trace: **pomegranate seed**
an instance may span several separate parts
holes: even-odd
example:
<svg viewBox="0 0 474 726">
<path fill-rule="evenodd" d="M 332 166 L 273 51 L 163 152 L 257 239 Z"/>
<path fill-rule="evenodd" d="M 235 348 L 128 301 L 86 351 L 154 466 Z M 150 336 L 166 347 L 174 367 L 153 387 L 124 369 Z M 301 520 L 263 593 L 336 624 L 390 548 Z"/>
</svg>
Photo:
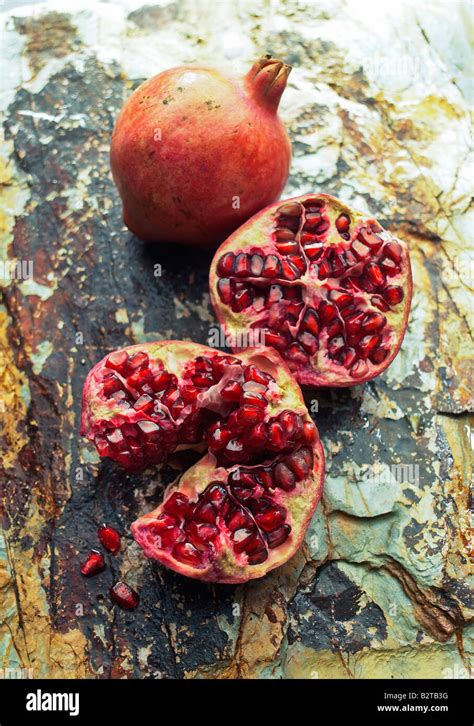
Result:
<svg viewBox="0 0 474 726">
<path fill-rule="evenodd" d="M 224 401 L 239 401 L 242 393 L 242 385 L 235 381 L 231 381 L 223 388 L 221 392 L 221 396 Z"/>
<path fill-rule="evenodd" d="M 306 255 L 310 260 L 315 261 L 319 259 L 323 253 L 324 249 L 322 242 L 307 242 L 304 246 L 304 250 Z"/>
<path fill-rule="evenodd" d="M 296 484 L 295 476 L 289 467 L 283 462 L 279 462 L 276 466 L 274 472 L 274 478 L 276 485 L 286 491 L 290 491 L 295 488 Z"/>
<path fill-rule="evenodd" d="M 167 498 L 163 504 L 163 510 L 167 513 L 173 515 L 179 519 L 182 518 L 186 518 L 190 512 L 189 500 L 187 496 L 179 492 L 174 492 Z"/>
<path fill-rule="evenodd" d="M 261 394 L 257 392 L 245 390 L 242 395 L 241 400 L 242 404 L 247 404 L 263 408 L 267 406 L 268 402 L 266 398 Z"/>
<path fill-rule="evenodd" d="M 136 370 L 145 367 L 149 366 L 149 358 L 148 354 L 142 351 L 139 351 L 131 356 L 128 362 L 129 369 Z"/>
<path fill-rule="evenodd" d="M 350 218 L 345 214 L 341 214 L 336 220 L 335 225 L 338 232 L 347 232 L 349 228 L 350 224 Z"/>
<path fill-rule="evenodd" d="M 207 502 L 203 500 L 204 501 L 199 502 L 195 508 L 192 515 L 193 519 L 197 522 L 202 522 L 210 524 L 215 524 L 217 515 L 217 511 L 211 502 Z"/>
<path fill-rule="evenodd" d="M 216 451 L 224 448 L 229 442 L 232 437 L 232 435 L 227 429 L 223 429 L 220 424 L 214 424 L 209 430 L 207 438 L 209 446 L 213 451 Z"/>
<path fill-rule="evenodd" d="M 333 321 L 338 315 L 338 311 L 335 305 L 327 302 L 326 301 L 322 301 L 318 309 L 319 315 L 322 322 L 326 324 Z"/>
<path fill-rule="evenodd" d="M 255 565 L 263 563 L 268 557 L 268 553 L 265 546 L 260 549 L 252 552 L 248 557 L 248 563 L 251 565 Z"/>
<path fill-rule="evenodd" d="M 245 404 L 235 411 L 236 417 L 239 427 L 243 427 L 252 426 L 258 423 L 263 420 L 265 414 L 261 407 L 252 406 L 247 404 Z M 229 421 L 230 423 L 230 416 Z"/>
<path fill-rule="evenodd" d="M 225 488 L 221 483 L 217 482 L 218 483 L 211 484 L 205 491 L 203 496 L 206 500 L 211 501 L 218 510 L 222 507 L 227 498 L 227 492 Z"/>
<path fill-rule="evenodd" d="M 220 278 L 217 284 L 217 288 L 219 296 L 224 304 L 228 304 L 232 301 L 233 294 L 230 281 L 228 278 Z"/>
<path fill-rule="evenodd" d="M 268 446 L 272 449 L 278 451 L 283 447 L 284 441 L 284 436 L 283 429 L 280 423 L 276 421 L 271 421 L 268 426 L 268 432 L 267 436 L 268 440 Z"/>
<path fill-rule="evenodd" d="M 313 459 L 312 452 L 307 448 L 301 448 L 286 458 L 286 463 L 292 471 L 296 477 L 297 481 L 305 479 L 308 475 L 313 465 Z"/>
<path fill-rule="evenodd" d="M 249 290 L 245 289 L 240 291 L 236 293 L 233 299 L 232 310 L 236 312 L 240 312 L 245 309 L 251 306 L 253 301 L 253 296 Z"/>
<path fill-rule="evenodd" d="M 291 242 L 295 240 L 295 235 L 293 231 L 287 228 L 283 227 L 278 227 L 275 231 L 275 238 L 279 244 L 279 242 Z"/>
<path fill-rule="evenodd" d="M 289 216 L 291 217 L 296 216 L 301 216 L 302 212 L 302 206 L 297 202 L 287 202 L 278 208 L 277 211 L 279 214 Z"/>
<path fill-rule="evenodd" d="M 285 524 L 281 526 L 281 527 L 266 535 L 268 547 L 272 549 L 282 544 L 287 540 L 289 535 L 291 531 L 291 527 Z"/>
<path fill-rule="evenodd" d="M 386 317 L 379 313 L 369 313 L 365 318 L 362 324 L 362 330 L 366 333 L 374 333 L 380 331 L 384 326 L 386 322 Z"/>
<path fill-rule="evenodd" d="M 346 330 L 349 335 L 354 335 L 358 334 L 361 329 L 362 323 L 366 316 L 363 312 L 358 312 L 345 319 L 345 326 Z"/>
<path fill-rule="evenodd" d="M 366 273 L 369 279 L 375 286 L 379 287 L 385 284 L 385 277 L 377 264 L 371 262 L 366 265 L 365 269 L 365 273 Z"/>
<path fill-rule="evenodd" d="M 159 373 L 152 378 L 150 382 L 150 386 L 154 392 L 159 392 L 164 390 L 168 388 L 172 385 L 176 385 L 177 379 L 175 375 L 164 371 L 165 372 Z"/>
<path fill-rule="evenodd" d="M 383 312 L 387 312 L 390 308 L 380 295 L 375 295 L 371 297 L 371 304 L 375 307 L 376 307 Z"/>
<path fill-rule="evenodd" d="M 264 422 L 259 423 L 251 429 L 249 434 L 246 439 L 248 446 L 253 449 L 257 450 L 265 445 L 266 441 L 266 430 Z"/>
<path fill-rule="evenodd" d="M 139 597 L 137 592 L 124 582 L 118 580 L 110 590 L 110 595 L 113 602 L 123 609 L 128 610 L 135 609 L 139 603 Z"/>
<path fill-rule="evenodd" d="M 271 467 L 263 467 L 256 470 L 257 478 L 260 484 L 267 489 L 273 489 L 274 487 L 273 475 Z"/>
<path fill-rule="evenodd" d="M 117 553 L 120 549 L 121 544 L 121 540 L 119 532 L 114 528 L 110 526 L 103 524 L 98 531 L 98 537 L 100 542 L 105 549 L 113 554 Z"/>
<path fill-rule="evenodd" d="M 350 370 L 351 376 L 355 378 L 361 378 L 366 375 L 368 371 L 368 367 L 367 363 L 363 360 L 358 360 L 355 364 Z"/>
<path fill-rule="evenodd" d="M 383 362 L 386 358 L 388 356 L 389 352 L 388 350 L 383 348 L 378 348 L 380 349 L 374 351 L 370 356 L 370 358 L 371 362 L 375 364 L 379 364 Z"/>
<path fill-rule="evenodd" d="M 129 357 L 126 351 L 115 351 L 109 355 L 106 361 L 105 365 L 121 373 L 124 373 L 126 369 Z"/>
<path fill-rule="evenodd" d="M 358 239 L 372 250 L 372 252 L 377 252 L 383 244 L 383 240 L 376 234 L 374 234 L 366 228 L 362 228 L 359 232 Z"/>
<path fill-rule="evenodd" d="M 145 383 L 149 379 L 151 375 L 151 371 L 147 368 L 141 368 L 133 373 L 128 377 L 127 381 L 129 385 L 136 389 L 141 389 Z"/>
<path fill-rule="evenodd" d="M 173 557 L 177 560 L 185 564 L 195 567 L 199 566 L 202 562 L 201 555 L 199 551 L 189 542 L 181 542 L 176 544 L 172 552 Z"/>
<path fill-rule="evenodd" d="M 309 308 L 306 312 L 303 318 L 302 325 L 303 329 L 310 332 L 315 336 L 319 335 L 320 330 L 319 319 L 317 314 L 314 309 Z"/>
<path fill-rule="evenodd" d="M 98 452 L 101 457 L 109 456 L 112 450 L 105 438 L 101 436 L 96 435 L 94 439 L 95 444 Z"/>
<path fill-rule="evenodd" d="M 265 345 L 269 346 L 274 347 L 281 350 L 285 348 L 287 344 L 287 340 L 284 336 L 273 331 L 268 329 L 263 329 L 262 332 L 264 337 L 264 341 Z"/>
<path fill-rule="evenodd" d="M 275 507 L 264 512 L 260 513 L 255 516 L 255 520 L 260 528 L 267 532 L 271 532 L 285 522 L 286 515 L 285 510 L 279 507 Z"/>
<path fill-rule="evenodd" d="M 159 537 L 159 543 L 155 542 L 156 546 L 162 548 L 167 548 L 174 544 L 180 532 L 177 518 L 168 513 L 165 512 L 158 516 L 156 520 L 150 521 L 148 528 L 149 532 L 155 537 Z"/>
<path fill-rule="evenodd" d="M 208 524 L 197 524 L 194 522 L 190 522 L 187 528 L 187 533 L 191 543 L 195 548 L 201 551 L 205 551 L 208 547 L 210 542 L 216 538 L 219 533 L 218 527 Z"/>
<path fill-rule="evenodd" d="M 328 278 L 332 273 L 332 267 L 330 261 L 326 258 L 319 263 L 318 272 L 318 276 L 320 280 Z"/>
<path fill-rule="evenodd" d="M 137 425 L 140 430 L 145 438 L 145 440 L 152 440 L 157 438 L 160 432 L 160 426 L 156 423 L 152 421 L 145 420 L 137 422 Z"/>
<path fill-rule="evenodd" d="M 113 445 L 114 447 L 123 450 L 127 447 L 126 441 L 120 429 L 117 428 L 116 430 L 107 435 L 107 439 L 109 443 Z"/>
<path fill-rule="evenodd" d="M 301 277 L 301 273 L 297 267 L 291 263 L 288 259 L 282 259 L 281 264 L 282 276 L 289 281 L 293 281 Z"/>
<path fill-rule="evenodd" d="M 382 339 L 381 336 L 376 335 L 370 336 L 371 335 L 363 337 L 357 347 L 357 351 L 362 358 L 367 358 L 378 346 Z"/>
<path fill-rule="evenodd" d="M 217 272 L 220 277 L 225 277 L 233 273 L 234 269 L 234 262 L 235 258 L 234 253 L 230 252 L 223 255 L 220 259 L 217 266 Z"/>
<path fill-rule="evenodd" d="M 121 380 L 117 377 L 115 373 L 109 373 L 104 377 L 103 382 L 103 389 L 106 396 L 110 396 L 114 393 L 122 389 L 123 386 Z"/>
<path fill-rule="evenodd" d="M 343 332 L 344 327 L 342 322 L 339 318 L 330 323 L 327 327 L 327 332 L 328 338 L 336 337 Z"/>
<path fill-rule="evenodd" d="M 148 414 L 152 413 L 154 409 L 154 401 L 151 397 L 146 394 L 144 394 L 138 398 L 134 405 L 134 409 Z"/>
<path fill-rule="evenodd" d="M 255 542 L 256 537 L 253 531 L 245 527 L 246 528 L 241 528 L 235 531 L 233 535 L 234 551 L 239 554 L 243 552 L 250 546 Z"/>
<path fill-rule="evenodd" d="M 321 224 L 322 220 L 320 212 L 310 212 L 306 214 L 304 228 L 306 230 L 313 230 Z"/>
<path fill-rule="evenodd" d="M 401 261 L 402 253 L 402 249 L 398 242 L 394 240 L 386 243 L 383 248 L 383 253 L 396 263 L 398 263 Z"/>
<path fill-rule="evenodd" d="M 359 239 L 357 239 L 352 243 L 351 250 L 357 259 L 362 260 L 370 254 L 370 249 L 366 246 L 364 242 Z"/>
<path fill-rule="evenodd" d="M 347 266 L 346 260 L 344 254 L 336 254 L 334 258 L 333 265 L 333 272 L 335 276 L 341 275 L 345 270 Z"/>
<path fill-rule="evenodd" d="M 255 277 L 260 277 L 263 267 L 264 262 L 262 256 L 255 254 L 251 258 L 250 263 L 250 267 L 251 275 Z"/>
<path fill-rule="evenodd" d="M 288 255 L 297 253 L 299 251 L 299 247 L 297 242 L 293 240 L 285 241 L 277 242 L 277 250 L 283 255 Z M 287 230 L 289 234 L 294 234 L 288 230 Z"/>
<path fill-rule="evenodd" d="M 396 275 L 400 273 L 400 267 L 392 260 L 388 257 L 381 259 L 380 264 L 385 273 L 390 277 Z"/>
<path fill-rule="evenodd" d="M 344 352 L 342 356 L 341 362 L 345 367 L 350 368 L 354 363 L 357 359 L 357 354 L 353 348 L 347 348 Z"/>
<path fill-rule="evenodd" d="M 91 550 L 86 560 L 81 568 L 81 574 L 87 577 L 93 576 L 105 570 L 106 566 L 103 554 L 96 550 Z"/>
<path fill-rule="evenodd" d="M 297 334 L 297 339 L 306 352 L 313 356 L 318 349 L 318 340 L 311 333 L 307 332 L 301 332 Z"/>
<path fill-rule="evenodd" d="M 233 532 L 246 527 L 251 523 L 251 518 L 241 509 L 237 509 L 230 517 L 227 523 L 227 526 L 230 531 Z"/>
<path fill-rule="evenodd" d="M 213 371 L 213 363 L 208 357 L 204 356 L 197 356 L 194 362 L 194 366 L 195 372 L 210 375 L 212 375 Z"/>
<path fill-rule="evenodd" d="M 296 232 L 299 226 L 299 220 L 294 218 L 282 216 L 278 219 L 278 225 L 281 227 L 288 228 Z"/>
<path fill-rule="evenodd" d="M 336 289 L 332 289 L 329 293 L 329 299 L 336 304 L 338 308 L 343 308 L 352 303 L 354 298 L 352 294 Z"/>
<path fill-rule="evenodd" d="M 192 403 L 196 401 L 200 392 L 195 386 L 191 385 L 185 385 L 181 387 L 181 395 L 183 399 L 187 404 Z"/>
<path fill-rule="evenodd" d="M 383 292 L 383 296 L 386 301 L 390 305 L 395 305 L 399 303 L 403 300 L 404 295 L 403 288 L 396 286 L 388 286 Z"/>
<path fill-rule="evenodd" d="M 265 259 L 264 267 L 262 273 L 262 277 L 268 277 L 272 278 L 280 275 L 281 273 L 280 261 L 275 255 L 269 254 Z"/>
<path fill-rule="evenodd" d="M 250 265 L 250 256 L 244 253 L 239 253 L 236 257 L 234 265 L 234 274 L 238 277 L 245 277 L 249 276 L 251 270 Z"/>
<path fill-rule="evenodd" d="M 288 347 L 286 353 L 286 358 L 295 364 L 307 365 L 309 361 L 309 357 L 303 349 L 298 343 L 294 343 Z"/>
<path fill-rule="evenodd" d="M 317 436 L 317 432 L 315 424 L 311 421 L 306 421 L 303 425 L 304 434 L 304 438 L 309 444 L 315 441 Z"/>
</svg>

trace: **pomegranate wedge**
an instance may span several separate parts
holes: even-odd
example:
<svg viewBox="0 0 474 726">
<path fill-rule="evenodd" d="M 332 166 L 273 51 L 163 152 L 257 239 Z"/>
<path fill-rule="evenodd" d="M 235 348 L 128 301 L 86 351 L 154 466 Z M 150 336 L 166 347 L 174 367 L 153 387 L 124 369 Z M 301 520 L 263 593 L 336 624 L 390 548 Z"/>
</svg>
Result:
<svg viewBox="0 0 474 726">
<path fill-rule="evenodd" d="M 308 524 L 321 495 L 324 472 L 324 457 L 317 430 L 307 411 L 299 388 L 286 365 L 273 349 L 250 349 L 236 357 L 194 343 L 167 341 L 133 346 L 110 354 L 91 370 L 84 385 L 81 433 L 94 442 L 100 455 L 113 459 L 130 471 L 163 462 L 172 452 L 191 447 L 203 453 L 202 458 L 169 487 L 161 505 L 132 524 L 132 533 L 146 555 L 185 575 L 207 581 L 235 583 L 258 577 L 287 561 L 301 544 Z"/>
<path fill-rule="evenodd" d="M 299 382 L 306 385 L 345 387 L 369 380 L 386 369 L 398 352 L 406 329 L 412 293 L 412 278 L 407 245 L 394 237 L 373 219 L 367 218 L 336 199 L 324 194 L 309 194 L 267 207 L 248 221 L 221 245 L 212 262 L 210 274 L 211 298 L 218 317 L 230 339 L 238 343 L 233 349 L 237 353 L 246 332 L 278 350 Z"/>
</svg>

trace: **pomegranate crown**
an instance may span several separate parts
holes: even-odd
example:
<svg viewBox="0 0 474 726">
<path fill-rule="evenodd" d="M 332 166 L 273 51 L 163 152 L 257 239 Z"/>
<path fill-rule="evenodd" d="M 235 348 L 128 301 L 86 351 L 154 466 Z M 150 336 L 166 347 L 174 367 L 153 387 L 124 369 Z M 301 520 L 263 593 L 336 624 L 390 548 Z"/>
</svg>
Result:
<svg viewBox="0 0 474 726">
<path fill-rule="evenodd" d="M 254 63 L 245 77 L 245 85 L 248 92 L 260 105 L 273 111 L 277 111 L 281 96 L 286 86 L 288 77 L 292 69 L 290 65 L 286 64 L 281 60 L 272 58 L 271 54 L 265 54 Z"/>
</svg>

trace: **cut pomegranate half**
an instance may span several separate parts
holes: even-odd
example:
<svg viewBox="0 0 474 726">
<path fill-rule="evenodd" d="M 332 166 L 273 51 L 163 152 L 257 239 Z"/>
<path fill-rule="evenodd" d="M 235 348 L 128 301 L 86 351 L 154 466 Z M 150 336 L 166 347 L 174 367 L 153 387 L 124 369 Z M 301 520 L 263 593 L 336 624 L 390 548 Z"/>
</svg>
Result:
<svg viewBox="0 0 474 726">
<path fill-rule="evenodd" d="M 210 274 L 211 298 L 219 319 L 237 352 L 246 333 L 253 332 L 246 338 L 255 340 L 257 330 L 266 344 L 277 349 L 301 384 L 320 386 L 351 386 L 373 378 L 387 368 L 398 352 L 406 329 L 412 293 L 412 278 L 407 245 L 394 237 L 373 219 L 367 218 L 336 199 L 324 194 L 309 194 L 270 206 L 253 217 L 222 244 L 212 262 Z"/>
<path fill-rule="evenodd" d="M 324 457 L 317 430 L 307 411 L 299 388 L 287 367 L 273 349 L 249 349 L 236 358 L 193 343 L 166 341 L 130 347 L 107 356 L 89 373 L 84 386 L 81 433 L 94 442 L 100 455 L 112 458 L 129 470 L 139 470 L 150 464 L 162 463 L 173 452 L 190 447 L 203 452 L 203 457 L 168 489 L 161 505 L 132 524 L 133 535 L 146 554 L 182 574 L 208 581 L 235 583 L 258 577 L 288 560 L 300 545 L 308 523 L 320 498 L 324 473 Z"/>
</svg>

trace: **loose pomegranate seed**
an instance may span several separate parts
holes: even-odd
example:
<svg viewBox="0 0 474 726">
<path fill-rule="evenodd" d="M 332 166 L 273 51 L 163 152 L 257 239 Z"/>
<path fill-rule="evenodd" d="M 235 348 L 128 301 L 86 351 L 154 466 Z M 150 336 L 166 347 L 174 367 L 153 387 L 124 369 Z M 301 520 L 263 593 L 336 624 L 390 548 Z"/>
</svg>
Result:
<svg viewBox="0 0 474 726">
<path fill-rule="evenodd" d="M 105 570 L 106 566 L 103 554 L 96 550 L 91 550 L 86 560 L 81 568 L 81 574 L 87 577 L 93 576 Z"/>
<path fill-rule="evenodd" d="M 110 590 L 110 595 L 113 602 L 123 609 L 128 610 L 135 609 L 139 603 L 139 597 L 137 592 L 124 582 L 118 580 Z"/>
<path fill-rule="evenodd" d="M 115 554 L 120 550 L 121 540 L 119 532 L 114 528 L 110 526 L 103 524 L 98 531 L 98 537 L 100 542 L 105 549 L 110 552 Z"/>
</svg>

